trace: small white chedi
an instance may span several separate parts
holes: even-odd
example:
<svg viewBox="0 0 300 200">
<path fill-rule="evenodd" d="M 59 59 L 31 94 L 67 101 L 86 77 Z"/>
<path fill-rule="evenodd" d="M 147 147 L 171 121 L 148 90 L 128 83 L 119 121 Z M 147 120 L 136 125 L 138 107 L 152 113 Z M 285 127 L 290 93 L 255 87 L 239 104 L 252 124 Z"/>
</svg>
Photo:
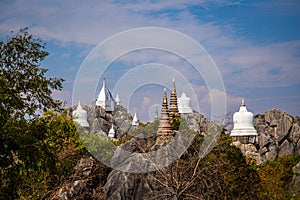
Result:
<svg viewBox="0 0 300 200">
<path fill-rule="evenodd" d="M 233 120 L 234 126 L 231 132 L 230 136 L 234 137 L 236 141 L 237 140 L 243 140 L 240 142 L 251 142 L 251 137 L 253 138 L 252 142 L 254 142 L 256 136 L 258 135 L 257 132 L 254 127 L 253 122 L 253 113 L 252 113 L 246 110 L 248 109 L 246 108 L 244 99 L 242 99 L 242 102 L 240 107 L 239 112 L 235 112 L 233 116 Z"/>
<path fill-rule="evenodd" d="M 115 138 L 115 133 L 114 126 L 113 123 L 109 131 L 108 136 L 108 137 L 113 138 Z"/>
<path fill-rule="evenodd" d="M 139 121 L 138 121 L 136 113 L 135 114 L 132 121 L 132 125 L 134 126 L 138 126 L 139 125 Z"/>
<path fill-rule="evenodd" d="M 178 98 L 178 110 L 180 114 L 183 114 L 192 113 L 193 111 L 191 107 L 191 101 L 189 97 L 188 98 L 184 92 L 183 92 L 181 96 L 181 97 Z"/>
<path fill-rule="evenodd" d="M 117 93 L 115 100 L 117 106 L 119 106 L 121 102 L 121 101 L 118 94 Z"/>
<path fill-rule="evenodd" d="M 77 107 L 72 113 L 75 123 L 76 122 L 80 124 L 80 126 L 85 127 L 89 127 L 89 123 L 87 121 L 87 113 L 86 111 L 82 109 L 80 102 L 80 100 Z"/>
</svg>

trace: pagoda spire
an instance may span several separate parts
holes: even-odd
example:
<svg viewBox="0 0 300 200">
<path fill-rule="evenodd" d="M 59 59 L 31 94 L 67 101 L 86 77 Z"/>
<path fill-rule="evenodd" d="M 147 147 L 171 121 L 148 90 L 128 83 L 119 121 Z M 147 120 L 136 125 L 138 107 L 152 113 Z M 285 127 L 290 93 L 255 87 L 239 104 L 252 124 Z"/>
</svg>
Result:
<svg viewBox="0 0 300 200">
<path fill-rule="evenodd" d="M 103 108 L 106 112 L 110 112 L 114 111 L 116 105 L 115 105 L 116 103 L 111 93 L 107 87 L 106 84 L 106 80 L 104 77 L 103 81 L 103 85 L 101 90 L 99 94 L 96 102 L 96 106 L 99 106 Z"/>
<path fill-rule="evenodd" d="M 171 117 L 178 116 L 178 108 L 177 97 L 175 84 L 175 80 L 173 77 L 172 86 L 172 87 L 170 99 L 170 106 L 169 110 L 170 114 Z"/>
<path fill-rule="evenodd" d="M 171 127 L 169 114 L 167 98 L 166 91 L 166 89 L 164 89 L 164 93 L 162 105 L 161 115 L 160 122 L 157 134 L 157 137 L 166 137 L 173 136 L 174 133 L 173 132 Z"/>
<path fill-rule="evenodd" d="M 245 106 L 245 101 L 243 97 L 241 101 L 241 106 Z"/>
</svg>

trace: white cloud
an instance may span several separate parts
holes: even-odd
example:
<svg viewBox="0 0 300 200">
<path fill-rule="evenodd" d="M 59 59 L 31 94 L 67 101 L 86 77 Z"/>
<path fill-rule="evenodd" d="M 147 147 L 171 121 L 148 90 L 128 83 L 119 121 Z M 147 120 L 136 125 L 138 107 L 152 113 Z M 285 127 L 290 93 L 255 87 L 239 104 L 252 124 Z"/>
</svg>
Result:
<svg viewBox="0 0 300 200">
<path fill-rule="evenodd" d="M 227 87 L 234 88 L 239 92 L 245 88 L 284 86 L 299 84 L 300 64 L 299 52 L 300 48 L 300 41 L 294 41 L 269 44 L 256 44 L 240 37 L 235 38 L 235 30 L 228 24 L 216 24 L 212 22 L 204 22 L 191 13 L 188 8 L 195 5 L 204 7 L 215 6 L 224 6 L 230 4 L 239 4 L 239 1 L 228 1 L 224 0 L 208 1 L 203 0 L 195 1 L 191 0 L 185 1 L 178 0 L 172 1 L 131 1 L 127 2 L 91 1 L 87 2 L 75 1 L 54 1 L 42 2 L 37 0 L 25 1 L 18 0 L 5 4 L 1 2 L 0 13 L 0 32 L 4 33 L 28 26 L 31 32 L 52 42 L 57 41 L 62 44 L 69 42 L 73 42 L 79 45 L 95 45 L 112 35 L 131 28 L 150 26 L 155 26 L 169 28 L 182 32 L 192 37 L 206 48 L 219 67 Z M 143 64 L 152 61 L 165 64 L 173 67 L 191 80 L 201 79 L 197 74 L 176 56 L 144 51 L 146 52 L 137 52 L 124 56 L 119 60 L 132 64 Z M 206 109 L 208 100 L 206 88 L 196 83 L 193 87 L 201 99 L 200 108 Z M 293 11 L 297 10 L 294 2 L 279 1 L 286 7 L 294 7 Z M 238 97 L 227 95 L 227 102 L 237 103 Z M 176 11 L 176 15 L 172 16 L 162 11 L 170 9 Z M 69 98 L 67 92 L 59 98 Z M 90 77 L 86 77 L 86 81 L 95 81 Z M 181 45 L 178 40 L 177 46 Z M 217 95 L 218 91 L 213 91 Z M 106 52 L 108 56 L 110 52 Z"/>
</svg>

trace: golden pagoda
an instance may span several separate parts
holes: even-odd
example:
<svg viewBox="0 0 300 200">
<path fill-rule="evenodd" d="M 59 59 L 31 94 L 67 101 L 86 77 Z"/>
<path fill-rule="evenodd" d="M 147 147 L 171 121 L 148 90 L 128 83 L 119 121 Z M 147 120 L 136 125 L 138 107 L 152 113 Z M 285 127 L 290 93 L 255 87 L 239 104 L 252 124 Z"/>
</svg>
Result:
<svg viewBox="0 0 300 200">
<path fill-rule="evenodd" d="M 169 113 L 171 117 L 179 116 L 178 115 L 178 109 L 177 96 L 176 92 L 175 81 L 173 77 L 172 86 L 172 87 L 170 99 L 170 104 Z"/>
<path fill-rule="evenodd" d="M 166 89 L 164 89 L 164 93 L 162 105 L 161 115 L 160 122 L 157 134 L 156 133 L 157 141 L 158 143 L 165 142 L 169 142 L 173 140 L 174 132 L 173 132 L 171 127 L 169 114 L 167 97 L 166 93 Z"/>
</svg>

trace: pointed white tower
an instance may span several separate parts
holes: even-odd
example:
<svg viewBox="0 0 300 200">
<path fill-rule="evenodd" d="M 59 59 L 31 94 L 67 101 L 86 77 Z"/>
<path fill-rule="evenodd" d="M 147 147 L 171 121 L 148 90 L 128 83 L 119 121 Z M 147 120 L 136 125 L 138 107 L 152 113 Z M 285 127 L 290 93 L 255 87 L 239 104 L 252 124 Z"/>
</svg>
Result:
<svg viewBox="0 0 300 200">
<path fill-rule="evenodd" d="M 188 98 L 184 92 L 183 92 L 181 96 L 181 97 L 178 98 L 178 109 L 180 114 L 193 113 L 193 111 L 191 107 L 191 101 L 189 97 Z"/>
<path fill-rule="evenodd" d="M 89 125 L 87 121 L 87 113 L 86 111 L 82 109 L 80 102 L 80 100 L 78 104 L 78 105 L 76 109 L 76 110 L 73 111 L 72 116 L 73 114 L 74 121 L 80 124 L 80 126 L 85 127 L 89 127 Z"/>
<path fill-rule="evenodd" d="M 121 102 L 118 94 L 117 93 L 115 100 L 117 106 L 119 106 Z"/>
<path fill-rule="evenodd" d="M 113 123 L 109 131 L 108 136 L 108 137 L 113 138 L 115 138 L 115 133 L 114 126 Z"/>
<path fill-rule="evenodd" d="M 139 121 L 138 121 L 136 113 L 135 114 L 132 121 L 132 125 L 134 126 L 138 126 L 139 125 Z"/>
<path fill-rule="evenodd" d="M 238 140 L 242 143 L 246 143 L 250 142 L 254 143 L 255 141 L 256 136 L 258 135 L 257 132 L 254 127 L 253 122 L 253 115 L 252 113 L 247 111 L 247 108 L 246 108 L 244 99 L 242 99 L 242 102 L 239 111 L 234 113 L 233 118 L 234 127 L 231 132 L 230 136 L 232 136 L 236 142 L 236 140 Z"/>
<path fill-rule="evenodd" d="M 104 78 L 103 80 L 103 85 L 101 90 L 99 94 L 96 102 L 96 106 L 98 106 L 102 107 L 105 111 L 110 112 L 114 111 L 115 107 L 115 101 L 111 93 L 107 87 L 106 88 L 106 83 Z"/>
<path fill-rule="evenodd" d="M 154 121 L 159 119 L 158 112 L 158 107 L 156 107 L 155 116 Z"/>
</svg>

